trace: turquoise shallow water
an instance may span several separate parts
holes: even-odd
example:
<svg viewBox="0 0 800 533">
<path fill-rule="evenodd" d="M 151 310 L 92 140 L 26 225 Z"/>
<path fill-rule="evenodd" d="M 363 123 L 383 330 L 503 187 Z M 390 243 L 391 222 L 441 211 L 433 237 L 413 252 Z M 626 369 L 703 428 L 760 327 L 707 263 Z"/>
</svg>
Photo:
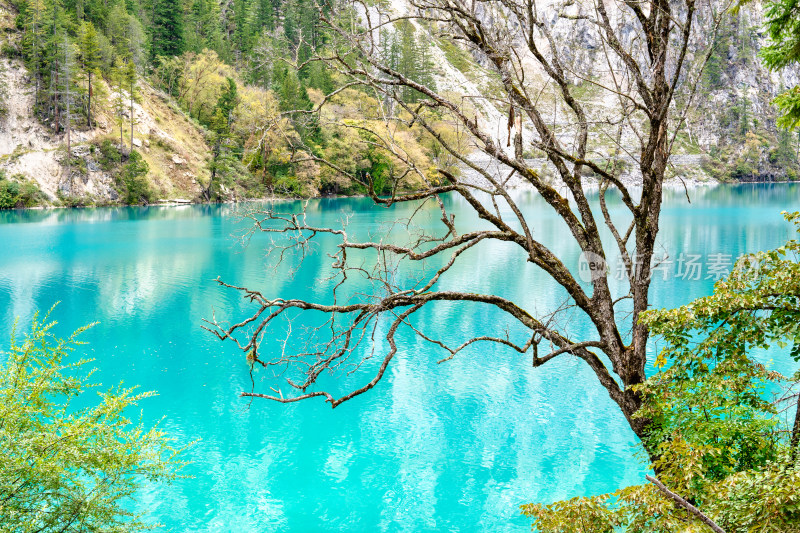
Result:
<svg viewBox="0 0 800 533">
<path fill-rule="evenodd" d="M 160 395 L 141 404 L 146 421 L 161 420 L 164 427 L 184 442 L 202 439 L 189 453 L 191 479 L 143 490 L 141 505 L 169 531 L 528 531 L 528 522 L 517 514 L 518 504 L 603 492 L 641 481 L 645 471 L 635 457 L 635 439 L 609 399 L 582 364 L 568 357 L 533 370 L 527 356 L 484 345 L 464 352 L 448 364 L 436 365 L 441 354 L 407 333 L 401 335 L 401 351 L 376 389 L 332 411 L 321 399 L 288 406 L 258 401 L 250 404 L 237 395 L 251 386 L 243 357 L 231 346 L 221 344 L 199 327 L 214 308 L 220 317 L 240 318 L 247 309 L 237 296 L 212 282 L 218 275 L 230 283 L 254 286 L 271 295 L 325 299 L 329 261 L 324 246 L 307 260 L 294 278 L 267 268 L 262 235 L 243 248 L 230 236 L 243 228 L 230 206 L 0 212 L 0 306 L 3 346 L 16 316 L 25 325 L 34 311 L 61 301 L 55 316 L 63 333 L 95 320 L 101 323 L 84 336 L 103 384 L 137 384 Z M 669 256 L 651 291 L 655 306 L 675 306 L 710 292 L 709 263 L 725 264 L 725 258 L 708 258 L 715 253 L 737 254 L 780 246 L 791 234 L 779 211 L 800 209 L 800 187 L 788 184 L 705 187 L 690 192 L 693 204 L 687 204 L 683 191 L 667 193 L 660 238 Z M 443 282 L 443 286 L 499 293 L 541 313 L 558 305 L 564 296 L 506 245 L 490 245 L 474 252 Z M 350 232 L 363 240 L 384 230 L 391 220 L 411 213 L 409 205 L 380 210 L 361 198 L 311 201 L 308 214 L 314 223 L 333 223 L 350 214 Z M 418 323 L 453 340 L 486 328 L 503 328 L 503 318 L 479 307 L 442 306 L 422 312 Z M 534 194 L 518 193 L 537 237 L 551 245 L 568 264 L 577 266 L 577 253 L 562 236 L 564 229 Z M 680 253 L 701 255 L 700 280 L 677 277 Z M 456 197 L 445 200 L 465 229 L 479 225 Z M 566 325 L 576 338 L 588 335 L 585 322 L 570 316 Z M 760 354 L 778 370 L 787 362 L 782 353 Z M 423 210 L 423 224 L 435 224 L 439 211 Z M 259 373 L 255 387 L 264 389 L 275 381 Z M 367 375 L 354 375 L 348 383 L 364 383 Z M 270 338 L 285 334 L 278 328 Z"/>
</svg>

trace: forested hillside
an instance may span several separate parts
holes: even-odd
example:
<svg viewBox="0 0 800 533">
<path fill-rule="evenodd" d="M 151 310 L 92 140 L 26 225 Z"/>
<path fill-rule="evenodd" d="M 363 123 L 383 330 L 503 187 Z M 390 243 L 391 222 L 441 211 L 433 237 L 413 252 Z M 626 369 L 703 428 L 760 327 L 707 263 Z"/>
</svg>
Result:
<svg viewBox="0 0 800 533">
<path fill-rule="evenodd" d="M 392 184 L 411 189 L 423 179 L 441 179 L 437 169 L 456 171 L 452 157 L 440 150 L 432 135 L 398 110 L 387 108 L 387 103 L 363 88 L 351 88 L 335 69 L 313 58 L 324 56 L 331 41 L 319 22 L 320 15 L 348 25 L 358 24 L 360 14 L 323 5 L 320 12 L 314 0 L 102 0 L 0 0 L 0 23 L 3 29 L 0 69 L 0 208 L 41 204 L 79 205 L 171 201 L 215 201 L 281 195 L 363 194 L 371 184 L 378 193 L 387 193 Z M 679 152 L 697 156 L 673 172 L 696 179 L 739 180 L 794 179 L 798 172 L 799 139 L 776 128 L 772 98 L 787 80 L 762 68 L 756 53 L 764 39 L 758 5 L 730 16 L 719 35 L 702 84 L 705 97 L 688 121 Z M 396 70 L 421 83 L 451 91 L 491 93 L 496 76 L 482 65 L 485 60 L 440 37 L 434 27 L 402 22 L 386 28 L 380 37 L 381 53 Z M 403 161 L 387 154 L 375 132 L 385 132 L 407 156 Z M 503 127 L 503 109 L 476 109 L 476 119 Z M 459 134 L 442 120 L 433 133 L 455 139 Z M 415 104 L 421 95 L 406 88 L 401 98 Z M 343 179 L 341 168 L 360 180 Z M 592 87 L 587 83 L 586 98 L 592 98 Z M 458 139 L 467 152 L 469 139 Z M 590 51 L 592 42 L 576 44 Z M 401 2 L 391 5 L 400 10 L 408 8 Z M 311 112 L 325 99 L 320 112 Z"/>
<path fill-rule="evenodd" d="M 702 77 L 699 89 L 701 96 L 698 108 L 687 125 L 686 138 L 688 145 L 704 155 L 702 169 L 707 175 L 718 180 L 743 181 L 796 180 L 799 172 L 800 137 L 795 131 L 776 127 L 778 112 L 772 100 L 781 92 L 797 84 L 799 71 L 795 68 L 769 72 L 758 53 L 767 42 L 764 7 L 762 3 L 755 2 L 725 18 L 717 33 L 715 43 Z"/>
<path fill-rule="evenodd" d="M 67 205 L 97 203 L 151 203 L 160 199 L 213 201 L 281 194 L 300 196 L 365 193 L 365 183 L 384 193 L 393 174 L 406 173 L 402 186 L 413 187 L 416 178 L 449 164 L 421 128 L 405 125 L 402 119 L 384 127 L 378 101 L 370 94 L 343 87 L 336 74 L 320 63 L 306 60 L 326 46 L 326 36 L 318 30 L 318 12 L 312 1 L 242 0 L 221 4 L 207 0 L 196 0 L 176 9 L 174 2 L 24 0 L 3 6 L 3 58 L 4 114 L 0 165 L 4 206 L 27 205 L 47 200 Z M 396 28 L 384 41 L 399 70 L 432 82 L 434 69 L 422 41 L 411 24 Z M 337 127 L 340 121 L 374 123 L 375 127 L 392 128 L 393 139 L 407 151 L 420 171 L 412 172 L 384 154 L 367 132 L 361 135 Z M 364 176 L 363 184 L 342 180 L 333 169 L 315 162 L 320 155 Z M 281 115 L 287 111 L 308 111 L 337 88 L 324 112 Z M 407 99 L 411 103 L 419 97 L 409 92 Z M 443 124 L 440 134 L 449 135 Z"/>
</svg>

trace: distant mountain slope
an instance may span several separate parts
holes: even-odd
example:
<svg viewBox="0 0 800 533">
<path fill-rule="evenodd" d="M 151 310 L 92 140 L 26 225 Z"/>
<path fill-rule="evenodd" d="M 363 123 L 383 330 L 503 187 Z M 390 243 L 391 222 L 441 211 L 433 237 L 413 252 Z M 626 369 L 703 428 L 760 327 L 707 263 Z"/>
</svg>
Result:
<svg viewBox="0 0 800 533">
<path fill-rule="evenodd" d="M 674 153 L 680 157 L 673 158 L 673 174 L 694 180 L 749 181 L 795 179 L 800 178 L 800 135 L 776 128 L 776 110 L 771 100 L 782 90 L 800 83 L 800 69 L 788 68 L 774 73 L 764 67 L 758 55 L 768 38 L 763 25 L 765 3 L 759 0 L 747 4 L 738 11 L 725 16 L 716 34 L 716 44 L 698 85 L 698 89 L 684 129 L 678 137 Z M 471 99 L 484 130 L 492 134 L 501 146 L 505 145 L 507 110 L 492 104 L 499 77 L 484 66 L 488 60 L 440 37 L 447 29 L 415 24 L 433 46 L 439 76 L 437 80 L 441 89 L 480 97 Z M 565 18 L 552 22 L 552 31 L 570 72 L 593 72 L 593 80 L 573 79 L 580 89 L 575 94 L 586 106 L 592 120 L 602 125 L 617 105 L 612 93 L 599 89 L 593 82 L 612 87 L 611 80 L 605 78 L 607 60 L 591 31 L 583 31 L 580 20 Z M 539 93 L 540 111 L 545 121 L 555 125 L 558 135 L 567 145 L 574 132 L 571 115 L 562 102 L 555 106 L 546 75 L 538 70 L 535 62 L 525 60 L 525 43 L 519 42 L 520 60 L 528 65 L 530 85 Z M 707 49 L 715 32 L 707 13 L 695 21 L 695 40 L 689 53 L 699 58 Z M 391 2 L 393 12 L 400 16 L 412 13 L 415 8 L 406 0 Z M 610 142 L 598 157 L 608 157 L 615 149 Z M 485 16 L 503 18 L 503 14 L 486 7 Z M 569 2 L 563 9 L 579 9 L 580 2 Z M 532 131 L 524 131 L 523 138 L 531 139 Z M 592 133 L 602 136 L 600 128 Z M 629 139 L 629 145 L 635 145 L 634 139 Z"/>
</svg>

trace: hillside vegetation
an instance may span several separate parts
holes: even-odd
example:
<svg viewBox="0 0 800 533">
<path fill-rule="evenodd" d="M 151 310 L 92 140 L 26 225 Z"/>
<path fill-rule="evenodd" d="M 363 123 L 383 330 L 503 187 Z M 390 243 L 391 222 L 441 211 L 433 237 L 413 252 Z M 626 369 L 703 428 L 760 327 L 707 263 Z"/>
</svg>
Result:
<svg viewBox="0 0 800 533">
<path fill-rule="evenodd" d="M 173 201 L 216 201 L 280 195 L 364 194 L 369 186 L 384 194 L 399 175 L 401 188 L 411 187 L 452 163 L 438 152 L 429 134 L 400 115 L 387 125 L 375 96 L 346 87 L 320 63 L 310 63 L 297 70 L 292 63 L 325 46 L 325 37 L 317 31 L 316 11 L 311 1 L 236 2 L 222 6 L 199 0 L 174 10 L 174 4 L 157 0 L 145 3 L 23 0 L 1 4 L 3 33 L 0 81 L 4 93 L 0 130 L 0 190 L 5 190 L 1 207 L 22 207 L 44 202 L 71 205 Z M 410 75 L 432 80 L 432 67 L 412 26 L 407 24 L 386 40 L 400 68 Z M 320 156 L 364 178 L 358 182 L 344 180 L 333 168 L 319 164 Z M 380 145 L 386 136 L 408 153 L 402 161 L 390 156 Z M 338 87 L 339 91 L 319 113 L 286 113 L 310 110 Z M 452 135 L 443 122 L 437 133 Z M 408 93 L 409 103 L 419 97 Z"/>
<path fill-rule="evenodd" d="M 0 0 L 0 207 L 22 207 L 40 204 L 81 205 L 234 200 L 279 195 L 364 194 L 371 185 L 377 193 L 388 193 L 393 186 L 411 190 L 423 180 L 440 180 L 437 169 L 457 170 L 452 157 L 441 151 L 431 135 L 397 110 L 386 121 L 386 103 L 362 88 L 346 88 L 344 78 L 313 57 L 324 54 L 330 42 L 318 21 L 320 14 L 312 0 L 185 0 L 177 4 L 163 0 Z M 768 73 L 756 55 L 764 40 L 758 3 L 731 16 L 719 33 L 701 88 L 704 97 L 689 118 L 678 149 L 686 164 L 676 159 L 674 175 L 704 181 L 796 179 L 800 139 L 776 127 L 772 99 L 794 74 Z M 491 95 L 498 80 L 481 59 L 438 36 L 436 28 L 408 22 L 388 27 L 379 42 L 392 67 L 419 82 L 451 93 Z M 485 103 L 475 109 L 476 120 L 503 127 L 504 111 Z M 451 139 L 459 136 L 443 117 L 435 132 Z M 590 52 L 593 45 L 570 35 L 564 42 Z M 399 159 L 384 149 L 387 138 L 407 156 Z M 359 20 L 356 13 L 338 12 L 343 24 Z M 408 90 L 402 96 L 407 103 L 418 102 L 420 95 Z M 592 84 L 586 81 L 585 99 L 593 99 Z M 391 5 L 399 11 L 408 8 L 403 1 Z M 468 152 L 469 138 L 458 142 Z M 359 179 L 344 179 L 341 169 Z"/>
</svg>

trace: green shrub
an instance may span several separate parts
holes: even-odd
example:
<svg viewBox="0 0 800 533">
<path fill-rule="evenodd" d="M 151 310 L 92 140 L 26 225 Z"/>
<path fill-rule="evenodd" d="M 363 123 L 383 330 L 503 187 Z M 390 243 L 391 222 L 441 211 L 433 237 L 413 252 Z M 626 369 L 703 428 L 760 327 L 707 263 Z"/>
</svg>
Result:
<svg viewBox="0 0 800 533">
<path fill-rule="evenodd" d="M 291 196 L 301 196 L 303 193 L 303 187 L 299 180 L 294 176 L 285 176 L 276 180 L 274 184 L 274 189 L 276 193 Z"/>
<path fill-rule="evenodd" d="M 0 530 L 23 533 L 140 531 L 150 528 L 141 515 L 130 511 L 131 503 L 144 485 L 174 480 L 184 463 L 176 457 L 183 450 L 173 447 L 174 441 L 157 427 L 148 428 L 139 421 L 128 419 L 142 401 L 154 394 L 118 387 L 103 391 L 91 382 L 86 364 L 92 360 L 73 354 L 82 343 L 76 339 L 81 330 L 66 339 L 57 338 L 52 332 L 53 322 L 37 315 L 28 335 L 15 340 L 13 332 L 9 349 L 0 354 L 0 447 L 3 451 L 0 460 Z"/>
<path fill-rule="evenodd" d="M 28 207 L 32 207 L 41 203 L 44 198 L 39 188 L 35 183 L 28 181 L 21 181 L 6 179 L 0 174 L 0 209 L 8 209 Z"/>
<path fill-rule="evenodd" d="M 91 200 L 82 196 L 65 194 L 62 191 L 58 191 L 58 195 L 59 205 L 63 207 L 73 208 L 80 207 L 86 207 L 91 204 Z"/>
<path fill-rule="evenodd" d="M 748 160 L 744 158 L 738 158 L 732 170 L 731 175 L 732 178 L 739 181 L 752 181 L 755 177 L 757 173 L 756 167 Z"/>
<path fill-rule="evenodd" d="M 147 204 L 152 202 L 156 196 L 149 183 L 146 176 L 150 168 L 147 163 L 138 152 L 132 151 L 128 161 L 123 167 L 116 180 L 124 186 L 123 199 L 126 204 Z"/>
<path fill-rule="evenodd" d="M 88 175 L 88 166 L 86 161 L 84 158 L 76 156 L 70 156 L 69 161 L 71 172 L 76 172 L 81 175 L 85 176 Z"/>
<path fill-rule="evenodd" d="M 110 139 L 106 138 L 101 143 L 99 147 L 100 155 L 98 162 L 103 170 L 108 171 L 120 163 L 122 159 L 122 155 L 117 147 Z"/>
<path fill-rule="evenodd" d="M 0 48 L 0 54 L 9 58 L 15 58 L 19 56 L 19 50 L 15 46 L 8 42 L 4 42 Z"/>
</svg>

